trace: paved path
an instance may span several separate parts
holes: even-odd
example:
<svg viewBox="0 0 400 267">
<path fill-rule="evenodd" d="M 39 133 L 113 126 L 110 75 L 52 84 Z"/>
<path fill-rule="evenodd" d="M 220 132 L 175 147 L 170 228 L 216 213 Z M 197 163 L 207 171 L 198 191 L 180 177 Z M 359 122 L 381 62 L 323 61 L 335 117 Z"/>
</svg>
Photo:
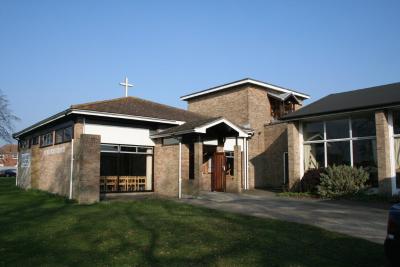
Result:
<svg viewBox="0 0 400 267">
<path fill-rule="evenodd" d="M 237 194 L 210 192 L 204 193 L 196 198 L 185 198 L 181 200 L 187 203 L 227 211 L 266 218 L 270 218 L 312 225 L 320 227 L 328 230 L 366 239 L 378 243 L 382 244 L 386 234 L 387 212 L 386 205 L 383 207 L 373 207 L 359 203 L 339 201 L 308 199 L 296 199 L 276 196 L 272 193 L 258 190 L 252 192 L 243 194 Z"/>
</svg>

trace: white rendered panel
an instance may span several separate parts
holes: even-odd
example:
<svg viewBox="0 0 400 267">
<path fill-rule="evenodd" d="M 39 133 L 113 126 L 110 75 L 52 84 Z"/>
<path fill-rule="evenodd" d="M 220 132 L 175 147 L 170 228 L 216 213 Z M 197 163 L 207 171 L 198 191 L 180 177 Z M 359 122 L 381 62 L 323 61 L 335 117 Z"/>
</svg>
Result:
<svg viewBox="0 0 400 267">
<path fill-rule="evenodd" d="M 224 147 L 224 151 L 234 151 L 234 147 L 236 143 L 236 139 L 234 138 L 228 138 L 225 140 Z M 213 145 L 217 146 L 218 143 L 217 140 L 210 140 L 208 141 L 204 141 L 203 144 L 206 145 Z M 241 151 L 243 151 L 244 146 L 243 142 L 243 138 L 238 138 L 238 145 L 242 146 L 241 147 Z"/>
<path fill-rule="evenodd" d="M 224 151 L 234 151 L 234 147 L 236 143 L 236 139 L 234 138 L 227 138 L 224 145 Z M 241 148 L 241 150 L 242 152 L 244 147 L 243 142 L 243 138 L 238 138 L 238 144 Z"/>
<path fill-rule="evenodd" d="M 136 128 L 126 127 L 103 125 L 93 124 L 89 124 L 85 123 L 85 134 L 93 134 L 101 136 L 101 143 L 124 144 L 130 145 L 151 146 L 155 145 L 150 136 L 150 129 Z"/>
</svg>

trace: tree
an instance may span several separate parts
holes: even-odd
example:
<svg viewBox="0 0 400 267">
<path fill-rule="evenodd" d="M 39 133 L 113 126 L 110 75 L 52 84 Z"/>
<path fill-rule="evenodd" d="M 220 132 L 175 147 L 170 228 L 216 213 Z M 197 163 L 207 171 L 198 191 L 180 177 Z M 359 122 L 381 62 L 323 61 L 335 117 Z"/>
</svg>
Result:
<svg viewBox="0 0 400 267">
<path fill-rule="evenodd" d="M 12 112 L 9 107 L 9 102 L 7 98 L 2 92 L 0 89 L 0 139 L 1 139 L 7 142 L 12 142 L 12 132 L 14 129 L 14 122 L 19 120 L 18 116 L 13 115 Z"/>
</svg>

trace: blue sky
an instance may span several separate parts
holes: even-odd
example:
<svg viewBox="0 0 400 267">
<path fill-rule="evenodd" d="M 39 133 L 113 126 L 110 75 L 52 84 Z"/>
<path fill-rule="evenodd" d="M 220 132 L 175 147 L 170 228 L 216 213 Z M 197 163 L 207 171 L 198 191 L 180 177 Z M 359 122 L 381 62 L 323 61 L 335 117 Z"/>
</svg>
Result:
<svg viewBox="0 0 400 267">
<path fill-rule="evenodd" d="M 179 100 L 179 96 L 195 91 L 246 77 L 250 77 L 307 93 L 315 100 L 329 93 L 349 90 L 400 81 L 400 1 L 203 1 L 12 1 L 2 0 L 0 6 L 0 89 L 8 96 L 13 110 L 22 120 L 15 125 L 17 130 L 64 109 L 73 104 L 124 96 L 124 89 L 117 84 L 127 75 L 135 85 L 130 95 L 184 108 L 186 104 Z"/>
</svg>

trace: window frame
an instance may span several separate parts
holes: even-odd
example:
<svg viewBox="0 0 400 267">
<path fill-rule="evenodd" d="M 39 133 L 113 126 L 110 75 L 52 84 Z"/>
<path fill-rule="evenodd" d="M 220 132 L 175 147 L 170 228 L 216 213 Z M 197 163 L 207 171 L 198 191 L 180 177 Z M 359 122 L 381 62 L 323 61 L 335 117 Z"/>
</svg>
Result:
<svg viewBox="0 0 400 267">
<path fill-rule="evenodd" d="M 133 191 L 121 191 L 117 187 L 117 191 L 101 192 L 104 193 L 133 193 L 150 192 L 154 192 L 154 185 L 155 187 L 154 178 L 154 147 L 150 146 L 128 145 L 115 144 L 105 143 L 101 143 L 100 153 L 111 154 L 116 154 L 118 163 L 117 164 L 117 171 L 118 175 L 114 175 L 118 177 L 117 179 L 118 181 L 117 183 L 119 184 L 119 180 L 121 176 L 125 176 L 120 174 L 121 172 L 121 154 L 133 154 L 140 155 L 151 156 L 151 161 L 152 167 L 151 165 L 152 170 L 151 171 L 152 175 L 151 180 L 151 190 Z M 136 148 L 136 152 L 130 151 L 121 151 L 121 147 L 131 147 Z M 109 150 L 104 150 L 105 147 L 115 147 L 118 149 L 113 151 Z M 146 149 L 146 153 L 144 152 L 137 152 L 139 148 L 144 148 Z M 151 152 L 147 152 L 148 151 L 150 150 L 151 148 Z"/>
<path fill-rule="evenodd" d="M 47 132 L 44 134 L 40 135 L 40 147 L 46 147 L 54 145 L 54 131 L 49 131 L 51 132 Z M 45 136 L 51 136 L 51 143 L 49 143 L 43 144 L 43 143 Z"/>
<path fill-rule="evenodd" d="M 327 145 L 328 143 L 348 141 L 350 147 L 349 152 L 350 150 L 350 166 L 354 167 L 353 141 L 364 140 L 376 140 L 376 136 L 370 136 L 354 137 L 352 129 L 352 116 L 339 117 L 335 118 L 335 117 L 331 118 L 327 117 L 327 118 L 321 120 L 311 121 L 310 122 L 323 122 L 323 139 L 319 140 L 305 141 L 303 133 L 302 131 L 302 139 L 303 155 L 304 153 L 304 145 L 319 143 L 324 143 L 324 168 L 328 167 L 328 156 Z M 348 121 L 349 137 L 341 138 L 327 139 L 327 131 L 326 122 L 332 120 L 336 120 L 334 119 L 340 120 L 338 119 L 343 119 Z M 301 121 L 301 129 L 303 129 L 303 125 L 308 121 Z M 304 172 L 307 171 L 303 163 L 304 168 Z M 304 160 L 304 154 L 303 156 L 303 162 Z M 400 133 L 399 136 L 400 138 Z"/>
<path fill-rule="evenodd" d="M 55 145 L 61 144 L 64 143 L 71 142 L 73 138 L 73 128 L 72 126 L 68 126 L 68 127 L 61 128 L 54 131 L 54 140 L 53 140 Z M 71 135 L 69 139 L 66 139 L 65 131 L 69 129 L 71 130 Z M 61 139 L 62 140 L 57 142 L 57 132 L 61 132 L 60 131 L 62 132 Z"/>
<path fill-rule="evenodd" d="M 398 193 L 400 189 L 400 184 L 397 180 L 396 162 L 395 157 L 395 141 L 396 139 L 400 139 L 400 132 L 396 134 L 395 131 L 395 117 L 396 113 L 399 117 L 400 115 L 400 111 L 398 110 L 393 110 L 389 112 L 389 117 L 391 121 L 391 123 L 392 131 L 391 129 L 392 135 L 392 145 L 393 153 L 392 166 L 394 174 L 395 180 L 395 188 Z"/>
</svg>

